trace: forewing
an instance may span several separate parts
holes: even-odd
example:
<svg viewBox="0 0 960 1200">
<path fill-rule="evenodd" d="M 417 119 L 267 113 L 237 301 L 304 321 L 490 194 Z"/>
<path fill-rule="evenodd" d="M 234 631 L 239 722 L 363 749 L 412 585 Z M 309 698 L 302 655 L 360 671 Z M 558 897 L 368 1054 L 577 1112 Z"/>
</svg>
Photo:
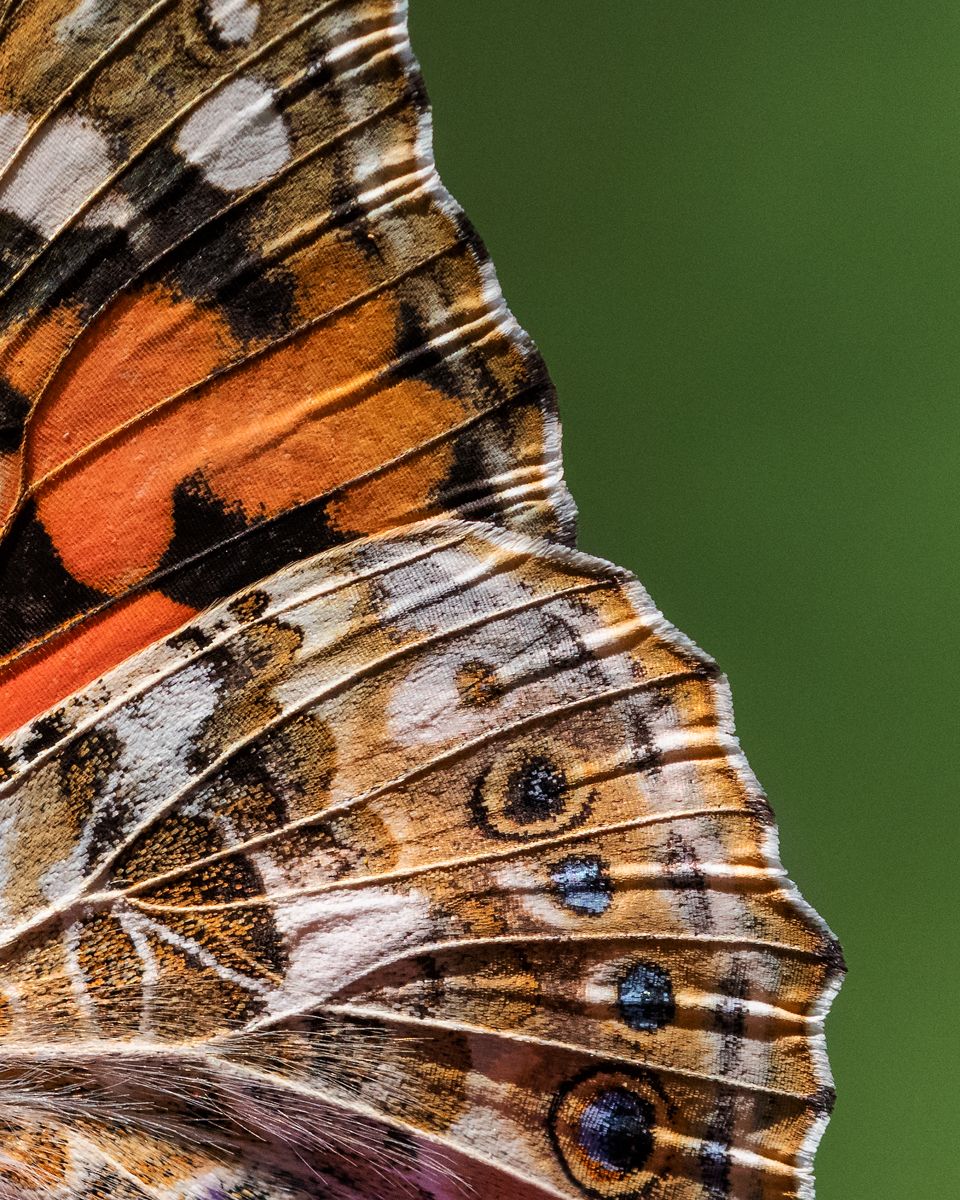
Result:
<svg viewBox="0 0 960 1200">
<path fill-rule="evenodd" d="M 554 399 L 541 360 L 506 309 L 483 246 L 438 179 L 432 157 L 429 115 L 400 0 L 331 0 L 310 4 L 248 0 L 27 0 L 7 7 L 0 59 L 0 732 L 8 732 L 236 588 L 331 545 L 443 512 L 571 540 L 572 507 L 561 479 Z"/>
</svg>

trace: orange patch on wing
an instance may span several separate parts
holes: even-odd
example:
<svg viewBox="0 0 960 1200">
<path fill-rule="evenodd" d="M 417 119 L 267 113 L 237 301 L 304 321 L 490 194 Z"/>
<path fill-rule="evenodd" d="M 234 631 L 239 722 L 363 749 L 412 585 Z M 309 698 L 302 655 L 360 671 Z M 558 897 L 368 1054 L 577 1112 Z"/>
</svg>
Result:
<svg viewBox="0 0 960 1200">
<path fill-rule="evenodd" d="M 177 603 L 156 592 L 148 592 L 130 598 L 73 626 L 12 662 L 0 672 L 0 738 L 7 735 L 154 641 L 172 632 L 196 614 L 195 610 Z"/>
<path fill-rule="evenodd" d="M 84 336 L 45 397 L 36 417 L 29 444 L 30 478 L 36 479 L 62 467 L 85 448 L 183 389 L 203 379 L 238 351 L 223 320 L 212 311 L 179 299 L 163 288 L 153 287 L 138 294 L 121 298 Z"/>
<path fill-rule="evenodd" d="M 298 310 L 304 320 L 317 319 L 367 293 L 376 283 L 382 272 L 375 272 L 370 261 L 351 238 L 338 233 L 331 233 L 291 256 L 285 264 L 296 278 Z M 270 244 L 266 243 L 264 248 L 269 254 Z"/>
<path fill-rule="evenodd" d="M 157 288 L 122 300 L 75 357 L 46 397 L 27 446 L 30 480 L 67 468 L 39 491 L 38 511 L 65 567 L 77 580 L 115 595 L 136 583 L 157 566 L 173 533 L 171 492 L 175 483 L 196 466 L 204 445 L 221 433 L 221 422 L 236 421 L 236 413 L 207 414 L 208 425 L 198 427 L 183 418 L 192 408 L 178 401 L 149 416 L 150 410 L 206 376 L 236 355 L 236 347 L 221 317 Z M 84 456 L 89 445 L 126 425 L 130 427 Z"/>
<path fill-rule="evenodd" d="M 199 474 L 226 507 L 241 508 L 248 519 L 274 516 L 326 492 L 463 420 L 465 402 L 442 394 L 416 378 L 397 383 L 382 373 L 396 357 L 398 310 L 393 298 L 381 296 L 244 363 L 151 414 L 144 411 L 226 360 L 223 327 L 217 317 L 188 303 L 156 297 L 127 302 L 127 311 L 89 347 L 89 358 L 79 358 L 46 407 L 30 451 L 32 472 L 48 470 L 63 462 L 64 433 L 70 433 L 72 446 L 84 445 L 118 424 L 146 415 L 40 489 L 37 509 L 65 567 L 78 581 L 117 595 L 155 570 L 173 534 L 173 495 L 178 484 Z M 169 358 L 169 345 L 177 344 L 177 358 Z M 425 479 L 419 500 L 434 481 Z"/>
<path fill-rule="evenodd" d="M 11 327 L 0 338 L 0 377 L 29 401 L 33 402 L 80 328 L 80 317 L 74 309 L 63 307 L 55 310 L 42 320 L 26 321 Z M 18 451 L 0 460 L 0 525 L 7 521 L 20 496 L 22 452 Z"/>
<path fill-rule="evenodd" d="M 247 403 L 256 415 L 256 425 L 234 431 L 228 443 L 222 443 L 208 473 L 208 482 L 224 500 L 239 502 L 248 514 L 274 515 L 332 489 L 424 441 L 463 419 L 465 405 L 416 379 L 397 383 L 382 373 L 397 358 L 398 309 L 392 297 L 379 296 L 328 324 L 323 324 L 224 382 L 221 399 L 232 407 Z"/>
<path fill-rule="evenodd" d="M 26 396 L 34 398 L 82 327 L 82 322 L 78 310 L 67 306 L 54 309 L 42 319 L 33 318 L 11 328 L 0 346 L 0 371 L 13 387 Z"/>
<path fill-rule="evenodd" d="M 248 513 L 277 514 L 366 473 L 434 437 L 463 419 L 462 404 L 419 381 L 410 381 L 359 399 L 345 398 L 336 388 L 303 402 L 304 410 L 294 424 L 285 412 L 277 413 L 272 437 L 270 422 L 265 422 L 266 442 L 248 450 L 238 445 L 237 454 L 209 472 L 210 484 L 219 495 L 239 500 Z M 410 469 L 401 511 L 413 503 L 419 510 L 443 471 L 425 472 L 423 463 Z M 276 363 L 278 380 L 285 377 L 287 368 Z M 380 526 L 353 526 L 357 531 L 372 532 Z"/>
<path fill-rule="evenodd" d="M 430 498 L 448 473 L 453 460 L 452 443 L 444 443 L 417 455 L 344 491 L 329 506 L 328 515 L 333 527 L 343 532 L 372 532 L 435 515 L 440 509 Z"/>
</svg>

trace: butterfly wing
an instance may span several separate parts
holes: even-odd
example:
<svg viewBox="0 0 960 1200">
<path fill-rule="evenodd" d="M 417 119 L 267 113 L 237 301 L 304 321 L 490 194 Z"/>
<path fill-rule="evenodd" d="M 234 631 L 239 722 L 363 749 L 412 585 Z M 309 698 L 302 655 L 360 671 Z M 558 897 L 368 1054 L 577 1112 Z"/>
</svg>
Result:
<svg viewBox="0 0 960 1200">
<path fill-rule="evenodd" d="M 664 621 L 635 580 L 605 562 L 489 525 L 442 520 L 335 549 L 275 573 L 129 661 L 7 741 L 3 805 L 5 1058 L 30 1062 L 11 1082 L 50 1139 L 78 1137 L 63 1090 L 83 1109 L 82 1137 L 146 1194 L 192 1197 L 314 1194 L 362 1196 L 517 1196 L 783 1199 L 810 1195 L 810 1151 L 831 1104 L 821 1021 L 841 966 L 834 940 L 783 875 L 768 808 L 734 738 L 727 687 L 712 662 Z"/>
<path fill-rule="evenodd" d="M 562 481 L 552 392 L 539 357 L 505 308 L 482 245 L 435 175 L 426 107 L 399 0 L 155 0 L 9 0 L 0 11 L 0 654 L 0 978 L 0 1199 L 304 1200 L 586 1197 L 775 1200 L 811 1195 L 810 1157 L 831 1101 L 821 1022 L 842 967 L 835 941 L 782 875 L 769 810 L 734 740 L 727 689 L 711 661 L 668 626 L 625 572 L 570 551 L 572 508 Z"/>
<path fill-rule="evenodd" d="M 505 308 L 484 248 L 434 171 L 428 110 L 407 39 L 404 5 L 394 0 L 330 0 L 314 4 L 228 0 L 27 0 L 7 7 L 0 64 L 0 733 L 10 731 L 212 603 L 288 562 L 358 536 L 448 511 L 570 541 L 573 510 L 562 482 L 553 395 L 540 358 Z"/>
</svg>

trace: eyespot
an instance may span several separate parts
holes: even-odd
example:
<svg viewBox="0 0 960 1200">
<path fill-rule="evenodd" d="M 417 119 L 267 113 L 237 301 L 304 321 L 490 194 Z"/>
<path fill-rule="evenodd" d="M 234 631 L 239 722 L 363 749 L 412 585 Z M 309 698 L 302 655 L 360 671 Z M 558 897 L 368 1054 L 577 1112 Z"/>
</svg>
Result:
<svg viewBox="0 0 960 1200">
<path fill-rule="evenodd" d="M 564 769 L 547 753 L 523 751 L 508 755 L 479 777 L 475 785 L 471 805 L 475 821 L 489 836 L 501 839 L 522 841 L 538 839 L 582 824 L 591 809 L 591 796 L 582 789 L 571 788 Z"/>
<path fill-rule="evenodd" d="M 560 902 L 567 908 L 579 915 L 590 916 L 600 916 L 607 912 L 612 902 L 613 887 L 604 862 L 598 855 L 570 856 L 550 867 L 550 876 Z"/>
<path fill-rule="evenodd" d="M 564 773 L 543 757 L 537 756 L 530 759 L 508 777 L 507 799 L 504 809 L 506 815 L 521 825 L 529 825 L 547 820 L 563 813 L 565 806 L 565 797 L 568 787 Z"/>
<path fill-rule="evenodd" d="M 668 1024 L 675 1016 L 675 1003 L 670 974 L 656 963 L 642 962 L 631 967 L 620 982 L 618 989 L 619 1008 L 624 1021 L 633 1030 L 652 1033 Z"/>
<path fill-rule="evenodd" d="M 620 1175 L 641 1170 L 649 1157 L 653 1144 L 652 1131 L 655 1120 L 655 1110 L 648 1100 L 625 1087 L 614 1087 L 599 1093 L 584 1109 L 579 1122 L 578 1141 L 587 1158 L 601 1169 Z"/>
<path fill-rule="evenodd" d="M 651 1072 L 602 1067 L 589 1069 L 569 1082 L 555 1098 L 551 1108 L 549 1129 L 554 1148 L 568 1177 L 589 1196 L 605 1200 L 639 1200 L 661 1169 L 663 1149 L 657 1150 L 658 1130 L 666 1124 L 668 1104 L 658 1080 Z"/>
</svg>

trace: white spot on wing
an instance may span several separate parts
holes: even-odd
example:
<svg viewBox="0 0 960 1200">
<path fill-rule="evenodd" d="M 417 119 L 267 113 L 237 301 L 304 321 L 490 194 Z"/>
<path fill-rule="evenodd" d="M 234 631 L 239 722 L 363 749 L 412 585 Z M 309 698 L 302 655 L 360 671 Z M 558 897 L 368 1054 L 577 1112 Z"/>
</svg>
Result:
<svg viewBox="0 0 960 1200">
<path fill-rule="evenodd" d="M 28 118 L 18 113 L 0 112 L 0 165 L 7 164 L 19 145 L 29 126 Z"/>
<path fill-rule="evenodd" d="M 471 552 L 454 548 L 440 550 L 427 559 L 392 571 L 381 580 L 380 587 L 385 600 L 383 618 L 405 630 L 428 632 L 528 600 L 531 594 L 511 572 L 502 569 L 503 563 L 492 557 L 480 557 Z"/>
<path fill-rule="evenodd" d="M 61 42 L 68 42 L 95 28 L 100 18 L 104 0 L 80 0 L 76 7 L 54 25 L 54 33 L 57 40 Z"/>
<path fill-rule="evenodd" d="M 402 893 L 386 887 L 375 887 L 321 894 L 277 904 L 273 916 L 290 952 L 290 961 L 282 987 L 272 998 L 268 1008 L 272 1015 L 302 1010 L 333 994 L 407 946 L 427 941 L 430 928 L 430 906 L 426 897 L 416 892 Z"/>
<path fill-rule="evenodd" d="M 12 173 L 0 186 L 0 208 L 14 214 L 30 224 L 49 239 L 66 220 L 73 215 L 88 197 L 111 177 L 114 167 L 106 138 L 87 118 L 68 112 L 52 121 L 28 147 Z M 108 196 L 87 214 L 87 224 L 125 224 L 131 214 L 127 203 L 119 196 Z M 9 114 L 0 132 L 0 151 L 5 150 L 17 127 L 10 124 Z M 8 159 L 23 135 L 21 131 L 7 152 Z"/>
<path fill-rule="evenodd" d="M 563 930 L 574 929 L 583 924 L 575 916 L 565 911 L 553 895 L 546 889 L 540 875 L 521 863 L 513 863 L 498 869 L 496 876 L 504 894 L 514 900 L 542 927 Z"/>
<path fill-rule="evenodd" d="M 241 191 L 270 177 L 290 159 L 290 146 L 287 131 L 271 91 L 263 83 L 248 77 L 241 77 L 228 84 L 200 105 L 184 124 L 177 139 L 177 148 L 191 164 L 199 166 L 208 182 L 226 191 Z"/>
<path fill-rule="evenodd" d="M 84 215 L 83 224 L 90 227 L 107 226 L 126 227 L 133 219 L 135 215 L 134 209 L 126 198 L 116 192 L 107 195 Z"/>
<path fill-rule="evenodd" d="M 221 41 L 227 45 L 247 44 L 252 38 L 258 25 L 260 14 L 260 5 L 249 0 L 207 0 L 206 9 L 208 20 Z"/>
</svg>

